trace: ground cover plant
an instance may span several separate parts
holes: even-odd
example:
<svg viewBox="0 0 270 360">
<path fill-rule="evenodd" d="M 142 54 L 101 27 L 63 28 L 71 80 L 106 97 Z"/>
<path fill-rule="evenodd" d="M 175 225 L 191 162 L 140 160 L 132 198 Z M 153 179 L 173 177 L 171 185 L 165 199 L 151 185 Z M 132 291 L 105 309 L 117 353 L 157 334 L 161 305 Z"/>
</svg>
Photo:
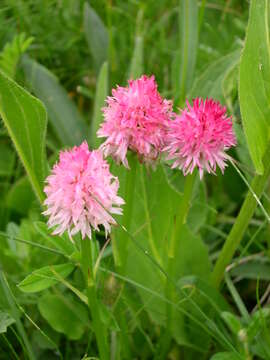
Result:
<svg viewBox="0 0 270 360">
<path fill-rule="evenodd" d="M 184 0 L 144 1 L 2 0 L 0 7 L 0 282 L 0 359 L 203 359 L 222 360 L 270 359 L 270 315 L 269 208 L 270 145 L 269 138 L 270 59 L 269 44 L 269 0 L 230 0 L 210 1 Z"/>
</svg>

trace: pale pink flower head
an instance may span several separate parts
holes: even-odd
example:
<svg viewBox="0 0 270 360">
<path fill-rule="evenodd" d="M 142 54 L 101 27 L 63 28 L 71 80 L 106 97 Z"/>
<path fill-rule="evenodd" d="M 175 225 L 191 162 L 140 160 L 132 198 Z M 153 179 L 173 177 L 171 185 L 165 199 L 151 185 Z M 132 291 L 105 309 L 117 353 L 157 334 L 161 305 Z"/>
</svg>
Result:
<svg viewBox="0 0 270 360">
<path fill-rule="evenodd" d="M 232 126 L 232 119 L 226 115 L 226 107 L 221 106 L 220 102 L 209 99 L 195 98 L 192 107 L 187 100 L 187 107 L 182 111 L 181 115 L 176 116 L 175 120 L 171 121 L 168 129 L 167 140 L 167 145 L 164 150 L 168 152 L 168 159 L 173 159 L 174 161 L 172 168 L 179 168 L 183 171 L 184 175 L 192 173 L 196 166 L 199 170 L 201 180 L 205 170 L 209 173 L 215 174 L 217 165 L 224 173 L 228 156 L 225 152 L 232 146 L 236 146 L 236 138 Z"/>
<path fill-rule="evenodd" d="M 136 80 L 130 80 L 127 87 L 118 87 L 112 90 L 112 96 L 107 98 L 107 106 L 103 109 L 104 117 L 104 121 L 97 133 L 99 137 L 104 137 L 108 139 L 100 146 L 106 156 L 110 155 L 115 159 L 117 163 L 121 163 L 128 168 L 127 153 L 128 149 L 136 153 L 140 161 L 149 164 L 154 165 L 159 156 L 164 145 L 167 125 L 172 113 L 172 102 L 162 98 L 158 91 L 154 76 L 148 77 L 145 75 Z"/>
<path fill-rule="evenodd" d="M 107 236 L 112 226 L 116 223 L 111 214 L 123 214 L 120 206 L 124 203 L 123 199 L 117 196 L 119 185 L 118 179 L 110 173 L 108 164 L 103 158 L 102 152 L 98 150 L 89 151 L 87 143 L 83 142 L 80 146 L 74 147 L 70 150 L 60 152 L 60 158 L 59 162 L 55 164 L 50 175 L 46 179 L 47 184 L 44 189 L 47 197 L 44 203 L 47 208 L 44 214 L 49 216 L 48 225 L 54 228 L 53 234 L 63 234 L 67 229 L 70 238 L 80 231 L 83 239 L 86 235 L 91 239 L 91 227 L 95 230 L 99 230 L 99 226 L 103 225 Z"/>
</svg>

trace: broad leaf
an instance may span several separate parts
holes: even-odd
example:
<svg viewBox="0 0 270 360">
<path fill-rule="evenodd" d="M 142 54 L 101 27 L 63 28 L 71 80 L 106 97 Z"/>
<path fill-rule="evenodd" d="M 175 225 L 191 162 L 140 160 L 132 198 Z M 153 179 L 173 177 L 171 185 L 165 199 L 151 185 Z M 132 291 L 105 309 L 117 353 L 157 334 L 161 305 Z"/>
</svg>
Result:
<svg viewBox="0 0 270 360">
<path fill-rule="evenodd" d="M 241 59 L 240 68 L 239 89 L 240 107 L 244 129 L 251 157 L 258 174 L 263 174 L 264 170 L 262 159 L 269 142 L 270 124 L 270 105 L 269 101 L 270 95 L 270 52 L 268 22 L 268 0 L 252 0 L 250 4 L 250 13 L 245 44 Z"/>
<path fill-rule="evenodd" d="M 1 153 L 0 160 L 0 176 L 10 176 L 12 173 L 15 162 L 15 155 L 11 148 L 7 145 L 2 143 L 0 143 L 0 155 Z"/>
<path fill-rule="evenodd" d="M 85 139 L 87 128 L 84 120 L 77 108 L 68 95 L 66 91 L 59 83 L 58 79 L 46 68 L 35 61 L 28 57 L 24 56 L 22 59 L 22 65 L 27 79 L 36 96 L 45 104 L 48 114 L 50 122 L 58 138 L 59 138 L 63 145 L 73 146 L 74 145 L 78 145 Z"/>
<path fill-rule="evenodd" d="M 132 220 L 128 229 L 134 236 L 134 241 L 126 235 L 125 240 L 128 246 L 126 272 L 126 276 L 166 299 L 166 278 L 159 268 L 149 257 L 162 264 L 163 269 L 168 273 L 168 246 L 174 225 L 174 219 L 177 215 L 182 196 L 173 190 L 168 184 L 161 166 L 154 172 L 148 173 L 142 165 L 138 164 L 136 177 L 134 206 Z M 174 270 L 172 275 L 175 281 L 184 276 L 191 275 L 198 275 L 207 280 L 210 273 L 210 264 L 206 247 L 199 237 L 193 235 L 185 225 L 181 232 L 181 236 L 177 240 L 177 247 L 173 266 Z M 176 305 L 173 309 L 173 319 L 171 331 L 178 342 L 198 349 L 198 344 L 191 339 L 193 334 L 190 328 L 195 331 L 199 340 L 201 332 L 195 324 L 188 320 L 190 326 L 186 326 L 187 319 Z M 167 317 L 167 303 L 159 297 L 143 290 L 138 290 L 145 308 L 154 322 L 164 325 Z M 180 300 L 175 293 L 176 304 Z M 118 236 L 113 240 L 117 244 Z"/>
<path fill-rule="evenodd" d="M 7 206 L 15 211 L 24 215 L 28 212 L 35 198 L 31 185 L 27 177 L 22 177 L 12 185 L 7 195 L 6 202 Z"/>
<path fill-rule="evenodd" d="M 85 329 L 88 324 L 88 312 L 86 307 L 80 303 L 77 302 L 70 297 L 62 295 L 53 295 L 47 294 L 39 299 L 38 303 L 38 307 L 41 314 L 48 322 L 52 327 L 52 328 L 58 332 L 63 333 L 71 340 L 76 340 L 80 339 L 83 334 Z"/>
<path fill-rule="evenodd" d="M 23 281 L 18 284 L 18 286 L 23 292 L 30 293 L 38 292 L 48 288 L 58 283 L 59 280 L 54 273 L 54 271 L 60 275 L 63 278 L 67 277 L 75 269 L 75 265 L 71 263 L 56 265 L 47 266 L 37 270 L 33 271 L 33 273 L 27 276 Z"/>
<path fill-rule="evenodd" d="M 32 96 L 17 84 L 0 72 L 0 114 L 12 140 L 29 177 L 31 184 L 40 202 L 44 199 L 43 189 L 44 183 L 44 179 L 47 173 L 47 164 L 45 150 L 45 140 L 47 121 L 46 112 L 44 107 L 40 101 Z"/>
</svg>

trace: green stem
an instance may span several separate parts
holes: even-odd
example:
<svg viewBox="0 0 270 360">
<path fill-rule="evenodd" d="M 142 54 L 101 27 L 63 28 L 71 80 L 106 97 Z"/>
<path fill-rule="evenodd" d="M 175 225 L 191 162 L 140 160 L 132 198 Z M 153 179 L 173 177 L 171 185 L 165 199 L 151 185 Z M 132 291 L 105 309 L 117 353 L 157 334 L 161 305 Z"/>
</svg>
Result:
<svg viewBox="0 0 270 360">
<path fill-rule="evenodd" d="M 267 150 L 263 160 L 264 166 L 264 174 L 255 176 L 251 184 L 251 189 L 248 193 L 232 228 L 227 238 L 217 261 L 214 268 L 212 276 L 212 280 L 214 285 L 218 288 L 222 280 L 227 266 L 231 261 L 240 243 L 252 217 L 257 206 L 258 200 L 261 196 L 267 183 L 270 173 L 270 145 Z M 257 196 L 255 198 L 254 192 Z"/>
<path fill-rule="evenodd" d="M 81 240 L 81 261 L 82 269 L 85 280 L 88 303 L 92 319 L 93 326 L 96 337 L 99 354 L 101 360 L 109 360 L 109 352 L 107 338 L 107 331 L 105 326 L 102 321 L 101 314 L 102 309 L 101 309 L 97 295 L 96 283 L 93 274 L 93 268 L 92 247 L 91 241 L 94 241 L 96 239 L 91 240 L 88 238 Z"/>
</svg>

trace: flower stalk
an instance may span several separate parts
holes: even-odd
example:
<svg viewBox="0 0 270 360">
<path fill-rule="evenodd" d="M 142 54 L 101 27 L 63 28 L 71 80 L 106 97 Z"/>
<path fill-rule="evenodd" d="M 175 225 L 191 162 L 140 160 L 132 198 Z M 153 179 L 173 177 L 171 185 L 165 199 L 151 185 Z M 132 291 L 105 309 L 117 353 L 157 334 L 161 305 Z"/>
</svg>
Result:
<svg viewBox="0 0 270 360">
<path fill-rule="evenodd" d="M 95 241 L 93 233 L 92 235 L 93 239 L 86 238 L 81 240 L 81 264 L 86 286 L 86 291 L 88 300 L 88 304 L 92 319 L 94 334 L 95 332 L 99 354 L 101 360 L 109 360 L 109 351 L 107 339 L 107 330 L 102 320 L 101 315 L 102 310 L 100 306 L 97 294 L 96 281 L 94 277 L 94 268 L 92 250 L 92 246 L 91 241 Z"/>
<path fill-rule="evenodd" d="M 263 175 L 255 175 L 255 176 L 251 184 L 252 191 L 250 190 L 247 195 L 234 224 L 225 242 L 221 252 L 217 261 L 214 268 L 212 275 L 212 281 L 217 289 L 220 285 L 222 280 L 227 266 L 231 261 L 242 239 L 251 219 L 258 204 L 258 198 L 260 198 L 264 190 L 270 175 L 270 146 L 268 146 L 267 150 L 264 156 L 263 162 L 264 166 L 264 171 Z"/>
</svg>

